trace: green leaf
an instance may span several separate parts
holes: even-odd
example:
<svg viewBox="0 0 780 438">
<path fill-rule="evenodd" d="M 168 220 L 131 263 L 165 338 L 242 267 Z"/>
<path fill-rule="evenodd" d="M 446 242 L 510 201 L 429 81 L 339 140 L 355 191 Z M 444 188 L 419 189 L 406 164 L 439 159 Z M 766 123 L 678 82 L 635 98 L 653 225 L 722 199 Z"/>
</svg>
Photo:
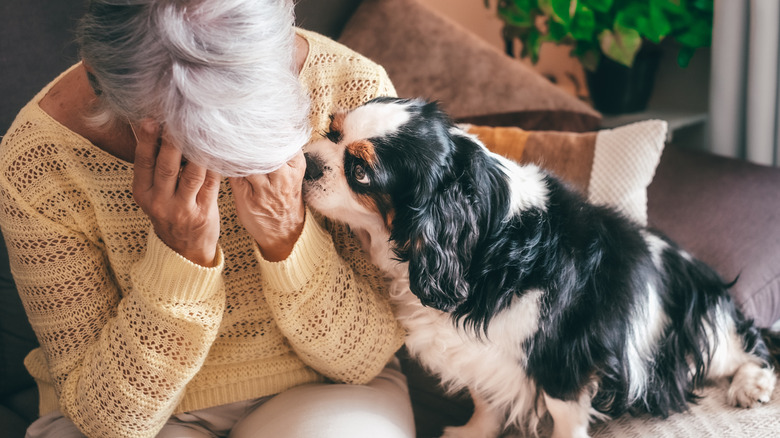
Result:
<svg viewBox="0 0 780 438">
<path fill-rule="evenodd" d="M 630 3 L 616 13 L 614 21 L 614 25 L 619 25 L 626 28 L 630 28 L 639 31 L 646 26 L 649 14 L 647 3 Z"/>
<path fill-rule="evenodd" d="M 688 0 L 651 0 L 650 5 L 668 12 L 669 13 L 679 15 L 688 13 L 684 3 L 684 2 Z"/>
<path fill-rule="evenodd" d="M 556 17 L 559 18 L 564 25 L 569 25 L 572 19 L 571 12 L 571 1 L 578 1 L 576 0 L 551 0 L 552 9 Z"/>
<path fill-rule="evenodd" d="M 590 40 L 594 37 L 594 33 L 596 28 L 596 20 L 594 12 L 585 6 L 578 4 L 576 12 L 570 25 L 570 33 L 575 40 Z"/>
<path fill-rule="evenodd" d="M 520 58 L 529 58 L 534 64 L 538 62 L 541 45 L 545 38 L 539 30 L 535 28 L 531 28 L 515 29 L 514 36 L 521 42 L 522 46 L 519 54 Z"/>
<path fill-rule="evenodd" d="M 584 68 L 590 71 L 595 71 L 601 58 L 601 52 L 599 46 L 590 42 L 579 41 L 574 47 L 571 52 L 571 55 L 578 58 Z"/>
<path fill-rule="evenodd" d="M 648 39 L 656 43 L 660 43 L 662 39 L 670 33 L 672 29 L 671 24 L 660 8 L 651 5 L 649 12 L 649 19 L 647 22 L 647 26 L 644 32 L 640 31 Z"/>
<path fill-rule="evenodd" d="M 556 15 L 553 9 L 552 2 L 552 0 L 538 0 L 538 5 L 539 9 L 543 12 L 543 14 L 554 18 L 555 19 L 560 21 L 560 20 Z"/>
<path fill-rule="evenodd" d="M 543 39 L 541 34 L 535 27 L 530 33 L 526 42 L 526 44 L 524 44 L 523 51 L 527 53 L 530 57 L 533 63 L 537 63 L 539 59 L 539 55 Z"/>
<path fill-rule="evenodd" d="M 632 66 L 636 54 L 641 46 L 642 38 L 637 30 L 624 27 L 616 23 L 613 31 L 605 30 L 599 35 L 600 46 L 604 55 L 628 67 Z"/>
<path fill-rule="evenodd" d="M 702 11 L 711 12 L 714 10 L 714 1 L 712 0 L 693 0 L 692 2 L 692 6 Z"/>
<path fill-rule="evenodd" d="M 606 56 L 624 65 L 631 66 L 643 41 L 658 43 L 671 36 L 682 48 L 678 56 L 678 63 L 686 66 L 696 48 L 709 46 L 711 42 L 713 4 L 715 0 L 495 0 L 483 0 L 485 6 L 495 5 L 498 15 L 505 22 L 504 33 L 521 41 L 525 55 L 536 61 L 543 41 L 572 44 L 572 51 L 582 62 L 587 69 L 595 68 L 601 58 Z M 542 18 L 546 21 L 543 26 L 539 22 Z"/>
<path fill-rule="evenodd" d="M 535 26 L 535 17 L 532 9 L 520 9 L 513 4 L 506 7 L 499 7 L 498 11 L 498 16 L 507 24 L 518 27 L 531 27 Z"/>
<path fill-rule="evenodd" d="M 616 25 L 636 30 L 641 36 L 654 42 L 658 43 L 672 31 L 672 26 L 661 8 L 652 3 L 647 4 L 637 3 L 628 5 L 624 10 L 617 13 L 615 20 Z"/>
<path fill-rule="evenodd" d="M 498 6 L 500 7 L 502 3 L 507 3 L 511 4 L 515 7 L 526 11 L 530 11 L 533 9 L 537 9 L 538 5 L 537 4 L 537 0 L 507 0 L 505 1 L 499 1 Z"/>
<path fill-rule="evenodd" d="M 550 40 L 556 42 L 556 43 L 565 40 L 569 33 L 569 29 L 562 24 L 549 18 L 547 25 L 548 25 L 548 32 Z"/>
<path fill-rule="evenodd" d="M 679 52 L 677 58 L 677 62 L 680 67 L 685 68 L 689 65 L 689 63 L 695 52 L 695 50 L 691 48 L 687 47 L 682 47 Z"/>
<path fill-rule="evenodd" d="M 705 21 L 696 21 L 684 32 L 674 37 L 682 45 L 694 48 L 703 47 L 708 47 L 711 43 L 712 24 Z"/>
<path fill-rule="evenodd" d="M 577 5 L 584 4 L 591 9 L 596 11 L 605 13 L 609 12 L 612 7 L 614 0 L 580 0 Z"/>
</svg>

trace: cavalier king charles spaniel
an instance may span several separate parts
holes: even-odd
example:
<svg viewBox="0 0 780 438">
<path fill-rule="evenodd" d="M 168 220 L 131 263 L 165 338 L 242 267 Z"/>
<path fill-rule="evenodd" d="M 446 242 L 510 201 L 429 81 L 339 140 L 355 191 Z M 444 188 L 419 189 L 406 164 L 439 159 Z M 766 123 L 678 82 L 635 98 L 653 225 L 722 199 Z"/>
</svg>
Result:
<svg viewBox="0 0 780 438">
<path fill-rule="evenodd" d="M 452 391 L 469 388 L 476 410 L 466 426 L 445 428 L 445 437 L 494 437 L 510 426 L 536 431 L 540 418 L 551 415 L 554 437 L 587 437 L 589 421 L 643 411 L 660 416 L 684 410 L 706 378 L 732 377 L 728 398 L 731 405 L 749 407 L 768 401 L 777 381 L 761 331 L 742 316 L 726 292 L 729 286 L 711 269 L 660 234 L 643 227 L 608 206 L 590 204 L 559 179 L 534 165 L 521 165 L 490 152 L 482 143 L 453 124 L 434 102 L 380 97 L 350 112 L 334 114 L 328 133 L 306 146 L 307 170 L 303 188 L 308 206 L 329 219 L 348 224 L 371 259 L 389 278 L 391 299 L 407 333 L 407 350 Z"/>
</svg>

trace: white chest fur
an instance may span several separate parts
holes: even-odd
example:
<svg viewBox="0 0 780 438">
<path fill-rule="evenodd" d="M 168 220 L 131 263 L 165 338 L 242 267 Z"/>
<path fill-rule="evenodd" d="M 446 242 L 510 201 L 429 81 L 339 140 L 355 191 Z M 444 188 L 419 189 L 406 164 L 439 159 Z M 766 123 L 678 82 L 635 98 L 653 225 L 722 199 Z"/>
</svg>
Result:
<svg viewBox="0 0 780 438">
<path fill-rule="evenodd" d="M 524 373 L 526 358 L 523 348 L 524 343 L 537 329 L 541 291 L 529 291 L 521 297 L 514 298 L 510 306 L 498 314 L 491 320 L 487 333 L 479 335 L 455 322 L 449 314 L 422 305 L 419 299 L 410 291 L 407 265 L 395 260 L 388 244 L 387 230 L 378 228 L 369 232 L 357 232 L 366 251 L 370 253 L 373 262 L 388 275 L 390 296 L 398 319 L 407 331 L 406 346 L 412 356 L 439 378 L 446 389 L 453 392 L 466 388 L 498 411 L 503 412 L 515 423 L 526 418 L 534 407 L 536 391 L 533 384 Z"/>
</svg>

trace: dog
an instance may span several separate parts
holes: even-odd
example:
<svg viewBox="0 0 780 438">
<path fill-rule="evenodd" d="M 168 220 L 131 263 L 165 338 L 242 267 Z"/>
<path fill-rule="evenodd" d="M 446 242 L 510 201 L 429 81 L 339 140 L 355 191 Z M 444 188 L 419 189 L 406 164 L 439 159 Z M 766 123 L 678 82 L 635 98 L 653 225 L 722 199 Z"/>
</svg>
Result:
<svg viewBox="0 0 780 438">
<path fill-rule="evenodd" d="M 456 126 L 434 101 L 379 97 L 349 112 L 333 114 L 328 132 L 305 148 L 304 200 L 313 211 L 350 227 L 371 259 L 389 278 L 389 292 L 398 318 L 407 331 L 406 345 L 409 353 L 453 391 L 468 388 L 475 404 L 475 412 L 465 426 L 445 428 L 444 437 L 494 437 L 510 426 L 534 431 L 547 413 L 553 419 L 553 437 L 587 437 L 590 421 L 643 411 L 659 416 L 685 410 L 706 378 L 732 377 L 728 398 L 730 405 L 748 407 L 769 401 L 777 379 L 761 331 L 742 316 L 729 297 L 727 285 L 716 272 L 660 234 L 637 224 L 610 207 L 590 204 L 572 188 L 535 165 L 521 165 L 490 152 L 479 140 Z"/>
</svg>

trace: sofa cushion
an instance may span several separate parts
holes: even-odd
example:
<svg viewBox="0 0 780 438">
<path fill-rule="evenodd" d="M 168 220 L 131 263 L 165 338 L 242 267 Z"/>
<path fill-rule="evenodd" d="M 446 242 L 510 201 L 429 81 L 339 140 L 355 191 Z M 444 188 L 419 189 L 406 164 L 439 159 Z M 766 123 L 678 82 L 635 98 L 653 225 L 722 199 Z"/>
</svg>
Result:
<svg viewBox="0 0 780 438">
<path fill-rule="evenodd" d="M 731 407 L 726 400 L 730 381 L 724 378 L 714 384 L 710 384 L 696 393 L 703 397 L 691 405 L 688 412 L 674 413 L 667 418 L 652 417 L 646 414 L 634 417 L 629 414 L 610 420 L 592 425 L 589 434 L 594 438 L 647 438 L 708 437 L 712 438 L 733 437 L 776 437 L 780 428 L 780 385 L 776 386 L 770 403 L 750 409 Z"/>
<path fill-rule="evenodd" d="M 339 36 L 343 27 L 362 0 L 330 0 L 326 2 L 321 0 L 296 0 L 295 5 L 296 25 L 305 29 L 319 33 L 333 39 L 337 39 Z"/>
<path fill-rule="evenodd" d="M 37 386 L 33 385 L 4 398 L 3 401 L 4 406 L 14 412 L 23 420 L 27 423 L 31 423 L 37 419 L 39 415 L 39 396 Z"/>
<path fill-rule="evenodd" d="M 4 398 L 13 393 L 30 386 L 34 385 L 34 381 L 24 367 L 23 360 L 27 353 L 38 345 L 34 334 L 28 321 L 11 275 L 6 247 L 4 242 L 0 237 L 0 377 L 0 397 Z"/>
<path fill-rule="evenodd" d="M 460 121 L 497 126 L 519 126 L 528 129 L 556 129 L 574 131 L 584 131 L 599 128 L 600 115 L 588 105 L 563 91 L 526 65 L 507 56 L 449 19 L 438 14 L 414 0 L 365 0 L 346 24 L 339 41 L 384 66 L 400 97 L 420 97 L 439 101 L 444 109 L 454 118 Z"/>
<path fill-rule="evenodd" d="M 666 148 L 654 180 L 648 189 L 648 209 L 650 225 L 662 231 L 698 258 L 712 266 L 728 281 L 739 277 L 731 292 L 742 311 L 762 327 L 769 327 L 780 318 L 780 169 L 761 166 L 700 152 L 686 151 L 672 146 Z"/>
<path fill-rule="evenodd" d="M 20 438 L 25 436 L 25 432 L 29 423 L 22 418 L 15 412 L 0 403 L 0 425 L 2 428 L 2 436 L 12 438 Z"/>
<path fill-rule="evenodd" d="M 76 20 L 86 8 L 86 3 L 82 0 L 49 0 L 30 2 L 0 1 L 0 15 L 2 22 L 0 29 L 0 94 L 0 136 L 4 135 L 18 112 L 41 88 L 78 59 L 74 38 L 72 33 Z"/>
<path fill-rule="evenodd" d="M 0 126 L 0 136 L 4 135 L 18 112 L 41 88 L 78 59 L 76 47 L 72 32 L 77 18 L 81 16 L 87 5 L 83 0 L 48 0 L 44 1 L 0 1 L 0 15 L 3 23 L 0 27 Z M 37 416 L 37 390 L 32 378 L 24 367 L 23 360 L 27 353 L 38 345 L 35 336 L 28 322 L 10 273 L 5 245 L 0 237 L 0 437 L 22 437 L 28 423 Z"/>
<path fill-rule="evenodd" d="M 616 207 L 625 214 L 643 224 L 647 224 L 647 202 L 646 189 L 652 180 L 665 144 L 667 128 L 666 121 L 648 120 L 613 129 L 596 132 L 576 133 L 549 131 L 528 131 L 511 127 L 491 127 L 472 125 L 463 125 L 469 132 L 476 135 L 493 151 L 516 161 L 534 163 L 556 174 L 579 190 L 592 202 Z"/>
</svg>

